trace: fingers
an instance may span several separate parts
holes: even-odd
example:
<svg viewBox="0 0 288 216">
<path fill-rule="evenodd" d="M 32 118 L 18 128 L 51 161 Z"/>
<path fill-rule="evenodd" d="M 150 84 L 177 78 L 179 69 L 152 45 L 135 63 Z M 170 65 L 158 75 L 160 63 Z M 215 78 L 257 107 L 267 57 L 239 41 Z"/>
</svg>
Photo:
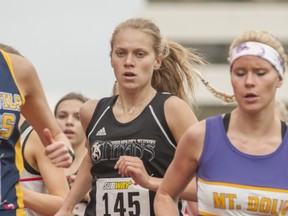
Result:
<svg viewBox="0 0 288 216">
<path fill-rule="evenodd" d="M 66 145 L 65 142 L 60 141 L 56 141 L 53 139 L 51 131 L 47 128 L 46 127 L 43 131 L 45 140 L 46 140 L 45 150 L 45 154 L 49 157 L 51 161 L 55 166 L 65 168 L 69 168 L 73 161 L 73 159 L 70 154 L 69 150 Z"/>
<path fill-rule="evenodd" d="M 67 148 L 65 143 L 63 142 L 55 142 L 50 144 L 45 147 L 45 153 L 49 158 L 54 165 L 58 167 L 67 168 L 72 164 L 72 158 L 69 153 L 68 148 Z"/>
<path fill-rule="evenodd" d="M 65 160 L 61 161 L 53 163 L 56 167 L 61 168 L 69 168 L 71 166 L 71 162 L 68 161 L 70 160 Z"/>
<path fill-rule="evenodd" d="M 122 177 L 127 177 L 133 175 L 133 173 L 137 172 L 141 172 L 140 171 L 145 168 L 144 167 L 143 163 L 141 159 L 137 157 L 125 156 L 121 156 L 117 162 L 116 163 L 114 167 L 116 169 L 118 169 L 118 173 L 121 174 Z"/>
<path fill-rule="evenodd" d="M 54 140 L 52 136 L 51 131 L 47 128 L 46 127 L 43 131 L 45 139 L 46 139 L 47 145 L 44 146 L 46 146 L 54 142 Z"/>
<path fill-rule="evenodd" d="M 150 184 L 149 181 L 150 177 L 145 168 L 143 162 L 139 157 L 127 156 L 121 156 L 117 162 L 116 163 L 114 168 L 117 169 L 118 169 L 118 173 L 123 177 L 131 177 L 134 181 L 136 183 L 143 187 L 145 187 L 149 185 Z"/>
</svg>

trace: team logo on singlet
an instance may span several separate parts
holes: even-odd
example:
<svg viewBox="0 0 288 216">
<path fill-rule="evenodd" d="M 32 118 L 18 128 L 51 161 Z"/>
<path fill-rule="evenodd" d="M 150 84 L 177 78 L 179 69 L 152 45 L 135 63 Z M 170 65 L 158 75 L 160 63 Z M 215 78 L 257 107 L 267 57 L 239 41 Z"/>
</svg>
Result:
<svg viewBox="0 0 288 216">
<path fill-rule="evenodd" d="M 102 141 L 98 140 L 94 142 L 91 146 L 91 151 L 92 159 L 94 163 L 98 163 L 101 161 L 114 160 L 118 160 L 121 155 L 125 155 L 136 156 L 140 158 L 141 158 L 145 157 L 147 160 L 152 161 L 155 157 L 155 151 L 154 149 L 156 145 L 156 141 L 155 140 L 145 139 L 130 139 L 126 140 L 112 140 Z"/>
<path fill-rule="evenodd" d="M 91 150 L 92 160 L 95 162 L 99 160 L 100 160 L 101 156 L 101 152 L 99 146 L 98 147 L 98 142 L 95 142 L 92 146 Z"/>
</svg>

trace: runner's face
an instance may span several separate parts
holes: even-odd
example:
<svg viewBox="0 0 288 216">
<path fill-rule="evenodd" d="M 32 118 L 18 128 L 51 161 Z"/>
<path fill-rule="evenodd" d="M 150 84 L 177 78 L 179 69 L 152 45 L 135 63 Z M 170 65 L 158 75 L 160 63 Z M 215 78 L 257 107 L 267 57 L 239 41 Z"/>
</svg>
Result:
<svg viewBox="0 0 288 216">
<path fill-rule="evenodd" d="M 61 129 L 70 141 L 72 145 L 72 146 L 81 144 L 85 138 L 85 134 L 82 128 L 79 116 L 79 112 L 81 105 L 82 107 L 83 102 L 80 101 L 75 99 L 68 99 L 70 100 L 65 100 L 60 103 L 57 108 L 56 115 L 56 119 Z"/>
<path fill-rule="evenodd" d="M 143 86 L 151 85 L 151 81 L 154 70 L 160 66 L 160 58 L 155 56 L 155 53 L 153 49 L 153 37 L 137 29 L 128 28 L 119 32 L 114 39 L 113 46 L 111 54 L 111 63 L 120 86 L 124 86 L 131 89 L 139 88 L 143 88 Z"/>
<path fill-rule="evenodd" d="M 278 74 L 272 65 L 267 61 L 255 56 L 244 56 L 235 60 L 232 66 L 231 71 L 231 80 L 235 95 L 235 97 L 240 107 L 248 111 L 257 112 L 271 104 L 274 104 L 274 100 L 277 86 L 281 85 L 282 82 Z"/>
</svg>

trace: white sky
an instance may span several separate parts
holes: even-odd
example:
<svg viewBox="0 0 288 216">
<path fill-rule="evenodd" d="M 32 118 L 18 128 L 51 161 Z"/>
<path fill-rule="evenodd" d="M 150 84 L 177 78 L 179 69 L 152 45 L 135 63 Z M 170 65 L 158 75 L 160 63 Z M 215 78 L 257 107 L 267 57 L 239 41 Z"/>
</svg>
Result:
<svg viewBox="0 0 288 216">
<path fill-rule="evenodd" d="M 199 38 L 211 37 L 215 39 L 218 34 L 223 34 L 220 38 L 225 38 L 243 31 L 238 28 L 266 28 L 282 39 L 287 39 L 287 28 L 279 26 L 279 21 L 287 19 L 287 4 L 277 6 L 272 12 L 267 4 L 254 4 L 250 12 L 251 5 L 241 8 L 234 6 L 223 11 L 214 18 L 214 23 L 209 16 L 215 9 L 215 5 L 194 5 L 177 14 L 175 6 L 158 6 L 157 10 L 152 10 L 148 5 L 147 0 L 50 0 L 46 1 L 32 0 L 0 0 L 1 17 L 0 26 L 0 42 L 10 45 L 17 49 L 32 62 L 37 70 L 49 103 L 52 109 L 57 101 L 65 94 L 71 91 L 80 92 L 91 98 L 100 98 L 111 94 L 114 76 L 109 57 L 111 35 L 117 24 L 132 16 L 148 16 L 153 18 L 164 34 L 169 35 L 169 39 L 174 39 L 177 32 L 185 33 L 192 38 Z M 224 70 L 225 77 L 219 76 L 220 73 L 214 73 L 214 67 L 211 73 L 207 73 L 207 77 L 211 84 L 221 91 L 229 92 L 224 87 L 230 88 L 228 73 Z M 196 95 L 203 101 L 218 101 L 201 85 Z M 288 81 L 286 76 L 285 85 L 277 91 L 280 97 L 287 102 L 286 91 Z M 192 31 L 178 29 L 180 23 L 187 22 L 189 19 L 188 26 L 193 26 Z M 197 19 L 199 12 L 205 19 Z M 217 28 L 213 28 L 212 35 L 210 30 L 217 22 Z M 227 85 L 223 85 L 222 80 L 227 80 Z M 221 22 L 225 20 L 229 20 L 229 16 L 231 21 Z M 272 17 L 274 21 L 268 22 Z M 259 17 L 254 20 L 254 16 Z"/>
<path fill-rule="evenodd" d="M 130 17 L 137 16 L 141 8 L 145 6 L 145 0 L 53 0 L 46 1 L 31 0 L 0 0 L 1 13 L 0 41 L 17 49 L 33 63 L 39 75 L 50 106 L 53 109 L 56 102 L 65 94 L 71 91 L 80 92 L 91 98 L 97 98 L 110 95 L 112 90 L 112 86 L 114 81 L 114 74 L 110 64 L 109 56 L 111 35 L 117 24 Z"/>
</svg>

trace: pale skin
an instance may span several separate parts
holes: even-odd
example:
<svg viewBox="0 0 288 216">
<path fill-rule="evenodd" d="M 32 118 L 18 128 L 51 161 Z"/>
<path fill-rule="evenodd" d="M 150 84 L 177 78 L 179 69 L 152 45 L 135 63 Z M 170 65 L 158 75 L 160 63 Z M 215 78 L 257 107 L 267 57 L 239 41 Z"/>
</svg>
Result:
<svg viewBox="0 0 288 216">
<path fill-rule="evenodd" d="M 69 187 L 65 175 L 63 168 L 57 168 L 49 159 L 45 154 L 45 150 L 43 145 L 36 132 L 32 131 L 26 143 L 24 151 L 24 155 L 25 159 L 33 168 L 39 172 L 47 189 L 50 193 L 39 193 L 24 187 L 22 187 L 24 194 L 24 203 L 25 207 L 32 210 L 37 213 L 41 215 L 51 216 L 55 214 L 59 209 L 64 201 L 64 199 L 69 191 Z M 20 126 L 25 119 L 21 118 Z"/>
<path fill-rule="evenodd" d="M 75 158 L 72 164 L 69 168 L 65 169 L 65 173 L 70 186 L 71 188 L 76 178 L 76 173 L 77 173 L 82 162 L 87 152 L 86 143 L 86 137 L 81 124 L 80 119 L 79 112 L 80 108 L 83 104 L 83 102 L 77 99 L 68 99 L 64 100 L 58 105 L 55 116 L 58 124 L 63 132 L 69 140 L 72 145 L 75 154 Z M 85 194 L 84 200 L 89 201 L 89 194 Z"/>
<path fill-rule="evenodd" d="M 77 172 L 82 161 L 87 151 L 85 144 L 86 140 L 85 134 L 82 128 L 80 120 L 79 112 L 80 108 L 83 104 L 83 102 L 79 100 L 75 99 L 68 99 L 63 101 L 59 104 L 57 108 L 55 117 L 58 124 L 63 132 L 69 140 L 71 144 L 75 154 L 75 158 L 72 164 L 69 168 L 65 169 L 65 172 L 67 176 L 73 175 Z"/>
<path fill-rule="evenodd" d="M 14 71 L 15 77 L 18 85 L 25 99 L 25 103 L 21 107 L 21 114 L 26 118 L 36 131 L 45 147 L 45 153 L 50 159 L 55 166 L 60 167 L 69 167 L 72 162 L 72 158 L 68 152 L 67 147 L 71 148 L 69 141 L 59 128 L 55 119 L 50 109 L 40 81 L 36 71 L 32 64 L 26 59 L 18 55 L 8 53 L 9 58 L 10 57 Z"/>
<path fill-rule="evenodd" d="M 138 30 L 132 29 L 126 29 L 119 33 L 114 41 L 113 48 L 111 55 L 111 61 L 118 84 L 119 94 L 119 98 L 124 107 L 129 107 L 133 104 L 137 104 L 142 101 L 138 98 L 144 98 L 151 94 L 155 94 L 155 91 L 151 85 L 151 81 L 154 70 L 159 68 L 161 64 L 161 56 L 156 56 L 152 48 L 152 41 L 150 36 Z M 166 120 L 176 142 L 179 140 L 183 133 L 189 126 L 197 121 L 197 120 L 194 114 L 186 103 L 177 97 L 171 97 L 165 102 L 164 109 Z M 141 186 L 153 191 L 157 190 L 162 180 L 161 178 L 157 178 L 148 175 L 142 161 L 137 157 L 125 156 L 121 156 L 115 165 L 115 169 L 117 169 L 122 176 L 130 176 Z M 125 109 L 116 105 L 112 108 L 115 116 L 119 122 L 128 122 L 135 118 L 141 113 L 145 106 L 141 107 L 135 115 L 129 115 Z"/>
<path fill-rule="evenodd" d="M 118 85 L 119 93 L 119 101 L 122 105 L 115 103 L 113 107 L 113 113 L 117 121 L 124 123 L 133 120 L 140 114 L 156 93 L 155 89 L 151 85 L 151 81 L 154 70 L 160 67 L 161 63 L 161 56 L 156 56 L 152 46 L 152 37 L 139 30 L 128 28 L 118 33 L 114 41 L 111 53 L 111 62 Z M 182 100 L 172 95 L 164 104 L 164 110 L 167 122 L 175 140 L 178 141 L 184 132 L 189 126 L 197 121 L 196 117 L 189 106 Z M 117 169 L 122 176 L 131 176 L 138 184 L 151 190 L 156 191 L 162 180 L 162 179 L 149 176 L 141 160 L 137 157 L 125 156 L 121 156 L 115 165 L 115 169 Z M 83 168 L 77 178 L 71 191 L 60 210 L 56 215 L 59 216 L 66 216 L 70 215 L 74 205 L 79 201 L 80 196 L 88 192 L 92 188 L 87 186 L 91 181 L 91 176 L 89 181 L 84 177 L 90 175 L 91 160 L 87 159 Z M 85 132 L 91 118 L 99 100 L 90 100 L 83 105 L 80 110 L 80 117 L 83 128 Z M 133 114 L 129 115 L 127 108 L 140 103 L 148 97 L 150 99 L 136 108 Z M 190 198 L 197 199 L 191 193 L 192 189 L 185 195 Z"/>
<path fill-rule="evenodd" d="M 282 81 L 273 67 L 270 63 L 258 57 L 252 56 L 244 56 L 234 61 L 231 71 L 231 80 L 238 106 L 231 114 L 229 128 L 227 135 L 232 144 L 238 149 L 246 154 L 257 155 L 265 155 L 274 152 L 279 146 L 281 142 L 281 126 L 280 119 L 274 114 L 275 98 L 276 89 L 282 85 Z M 193 125 L 185 132 L 178 145 L 174 159 L 166 173 L 163 181 L 157 192 L 154 204 L 155 212 L 157 216 L 164 216 L 178 215 L 176 203 L 181 193 L 189 182 L 191 177 L 195 175 L 199 159 L 202 153 L 205 133 L 205 120 Z"/>
<path fill-rule="evenodd" d="M 198 215 L 199 211 L 198 213 L 198 207 L 197 202 L 193 202 L 189 201 L 191 202 L 188 201 L 187 203 L 189 215 L 193 215 L 194 216 Z"/>
</svg>

